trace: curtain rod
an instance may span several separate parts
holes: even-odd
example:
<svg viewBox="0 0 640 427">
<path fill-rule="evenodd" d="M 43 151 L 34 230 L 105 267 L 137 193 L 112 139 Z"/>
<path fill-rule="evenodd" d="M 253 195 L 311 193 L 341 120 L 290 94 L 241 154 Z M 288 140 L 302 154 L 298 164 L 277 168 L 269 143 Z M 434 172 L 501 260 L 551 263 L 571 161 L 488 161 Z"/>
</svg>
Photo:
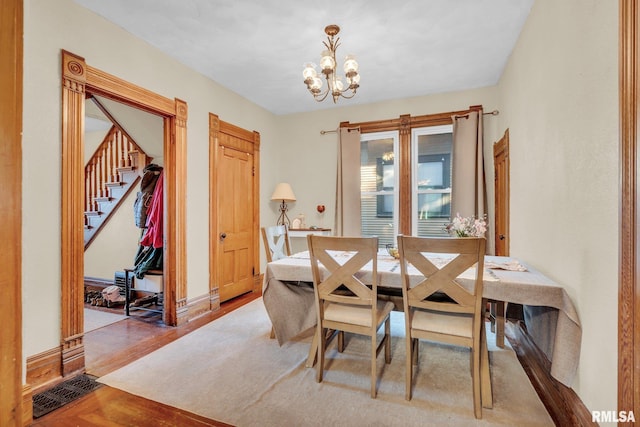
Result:
<svg viewBox="0 0 640 427">
<path fill-rule="evenodd" d="M 337 133 L 338 131 L 338 129 L 333 129 L 335 130 L 321 130 L 319 134 L 324 135 L 328 133 Z M 346 128 L 348 131 L 349 132 L 353 130 L 358 130 L 361 128 L 359 127 L 356 127 L 352 128 Z"/>
<path fill-rule="evenodd" d="M 492 115 L 494 116 L 499 115 L 499 109 L 498 111 L 497 109 L 492 111 L 483 113 L 483 115 Z M 337 129 L 333 129 L 335 130 L 321 130 L 319 134 L 324 135 L 328 133 L 335 133 L 339 130 Z M 348 131 L 354 130 L 358 130 L 361 128 L 357 127 L 354 127 L 356 128 L 347 128 Z M 464 116 L 459 116 L 462 117 Z"/>
<path fill-rule="evenodd" d="M 483 117 L 485 115 L 499 115 L 499 111 L 497 110 L 493 110 L 493 111 L 482 113 Z M 469 113 L 467 113 L 465 114 L 453 116 L 456 118 L 467 118 L 469 117 Z"/>
</svg>

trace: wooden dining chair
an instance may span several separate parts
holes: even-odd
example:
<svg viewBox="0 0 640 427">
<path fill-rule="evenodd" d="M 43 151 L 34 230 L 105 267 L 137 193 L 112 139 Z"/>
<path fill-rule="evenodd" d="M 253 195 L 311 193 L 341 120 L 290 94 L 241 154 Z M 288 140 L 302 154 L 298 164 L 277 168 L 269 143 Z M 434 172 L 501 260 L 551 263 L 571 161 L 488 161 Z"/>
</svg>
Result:
<svg viewBox="0 0 640 427">
<path fill-rule="evenodd" d="M 392 302 L 378 300 L 377 277 L 377 260 L 378 238 L 334 237 L 309 235 L 307 237 L 312 269 L 316 311 L 317 315 L 316 337 L 318 341 L 317 351 L 316 380 L 322 383 L 324 368 L 324 360 L 328 330 L 338 331 L 338 351 L 342 351 L 344 347 L 344 332 L 369 336 L 371 340 L 371 397 L 376 398 L 377 368 L 377 357 L 383 346 L 385 350 L 385 362 L 390 364 L 390 314 L 394 307 Z M 365 284 L 358 277 L 358 273 L 368 262 L 372 262 L 372 270 L 371 283 Z M 377 332 L 384 322 L 384 336 L 378 345 Z"/>
<path fill-rule="evenodd" d="M 478 419 L 482 418 L 482 406 L 491 407 L 491 399 L 490 380 L 488 372 L 488 356 L 484 326 L 483 287 L 483 273 L 486 238 L 433 238 L 398 236 L 406 336 L 406 381 L 405 398 L 410 401 L 412 394 L 413 365 L 418 365 L 418 355 L 419 339 L 467 347 L 471 349 L 471 371 L 473 390 L 474 415 Z M 468 288 L 459 283 L 459 275 L 475 266 L 475 272 L 470 279 L 473 285 Z M 447 263 L 428 260 L 426 253 L 451 254 L 453 258 Z M 481 375 L 481 363 L 485 364 L 484 375 Z M 482 402 L 482 392 L 484 391 L 486 402 Z"/>
<path fill-rule="evenodd" d="M 263 227 L 261 229 L 265 250 L 267 262 L 270 262 L 287 257 L 291 255 L 291 247 L 288 232 L 288 227 L 285 225 L 279 225 L 275 226 Z"/>
</svg>

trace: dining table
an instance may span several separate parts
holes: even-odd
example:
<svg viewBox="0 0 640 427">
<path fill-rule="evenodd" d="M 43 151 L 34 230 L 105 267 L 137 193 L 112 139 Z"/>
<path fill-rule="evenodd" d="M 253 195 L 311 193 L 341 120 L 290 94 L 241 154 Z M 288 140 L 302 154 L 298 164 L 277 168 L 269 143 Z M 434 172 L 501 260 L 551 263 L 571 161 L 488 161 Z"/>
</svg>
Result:
<svg viewBox="0 0 640 427">
<path fill-rule="evenodd" d="M 575 307 L 566 291 L 563 287 L 523 261 L 516 258 L 486 255 L 484 263 L 483 280 L 483 299 L 520 304 L 527 307 L 540 308 L 542 313 L 552 312 L 553 316 L 529 316 L 527 322 L 543 322 L 541 329 L 546 332 L 535 335 L 536 344 L 546 351 L 551 363 L 550 375 L 570 388 L 576 374 L 580 355 L 581 333 L 581 324 Z M 267 264 L 263 285 L 263 301 L 279 345 L 285 344 L 317 323 L 310 256 L 307 250 Z M 378 252 L 376 269 L 379 295 L 395 301 L 397 309 L 402 310 L 402 278 L 400 272 L 400 261 L 383 249 Z M 450 261 L 454 255 L 442 254 L 426 254 L 428 259 L 437 266 Z M 359 279 L 365 283 L 371 283 L 373 267 L 371 262 L 362 268 L 358 275 Z M 455 279 L 463 286 L 472 286 L 475 274 L 469 270 Z M 408 272 L 411 286 L 421 280 L 419 274 L 413 274 L 410 266 Z M 350 256 L 349 252 L 335 255 L 339 263 L 340 256 L 346 261 Z"/>
</svg>

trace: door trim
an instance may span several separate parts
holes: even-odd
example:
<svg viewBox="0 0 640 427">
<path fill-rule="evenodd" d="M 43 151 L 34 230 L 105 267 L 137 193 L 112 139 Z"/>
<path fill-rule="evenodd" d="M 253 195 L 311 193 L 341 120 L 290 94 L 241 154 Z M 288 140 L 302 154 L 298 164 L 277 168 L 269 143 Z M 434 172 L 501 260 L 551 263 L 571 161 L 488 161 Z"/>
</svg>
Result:
<svg viewBox="0 0 640 427">
<path fill-rule="evenodd" d="M 23 97 L 23 58 L 24 2 L 19 0 L 9 0 L 0 3 L 0 47 L 3 63 L 0 67 L 0 130 L 2 134 L 0 180 L 2 187 L 0 191 L 0 233 L 2 240 L 0 263 L 3 274 L 2 286 L 3 299 L 0 305 L 0 361 L 0 425 L 26 425 L 30 423 L 32 410 L 29 385 L 23 385 L 23 309 L 22 274 L 23 262 L 22 203 L 23 167 L 22 159 Z"/>
<path fill-rule="evenodd" d="M 168 325 L 177 325 L 186 320 L 186 284 L 185 205 L 176 201 L 186 199 L 186 137 L 187 103 L 178 99 L 169 99 L 137 86 L 88 65 L 83 57 L 62 50 L 62 122 L 61 155 L 62 159 L 61 212 L 61 317 L 62 377 L 85 369 L 83 340 L 84 330 L 83 308 L 84 304 L 84 241 L 83 236 L 84 152 L 84 105 L 86 93 L 90 92 L 163 117 L 164 124 L 165 190 L 165 240 L 164 273 L 165 299 L 164 322 Z"/>
<path fill-rule="evenodd" d="M 619 153 L 620 157 L 619 256 L 618 319 L 618 411 L 633 411 L 640 414 L 640 348 L 638 344 L 640 332 L 640 308 L 637 304 L 640 300 L 638 250 L 640 236 L 638 232 L 640 209 L 637 193 L 637 184 L 640 177 L 638 165 L 638 126 L 640 122 L 638 103 L 638 85 L 640 76 L 638 72 L 640 28 L 638 27 L 640 18 L 640 8 L 635 0 L 619 0 L 619 108 L 620 120 Z"/>
<path fill-rule="evenodd" d="M 221 231 L 218 226 L 217 191 L 216 173 L 218 160 L 219 136 L 220 132 L 229 134 L 245 140 L 247 144 L 242 147 L 234 147 L 234 148 L 251 153 L 254 161 L 253 182 L 253 230 L 252 234 L 253 246 L 253 264 L 254 292 L 261 290 L 260 271 L 260 250 L 259 245 L 260 213 L 260 189 L 259 185 L 260 181 L 260 134 L 256 131 L 249 131 L 229 123 L 220 120 L 216 114 L 209 113 L 209 252 L 209 294 L 211 310 L 215 311 L 220 308 L 219 279 L 217 265 L 219 254 L 219 242 L 217 237 Z"/>
</svg>

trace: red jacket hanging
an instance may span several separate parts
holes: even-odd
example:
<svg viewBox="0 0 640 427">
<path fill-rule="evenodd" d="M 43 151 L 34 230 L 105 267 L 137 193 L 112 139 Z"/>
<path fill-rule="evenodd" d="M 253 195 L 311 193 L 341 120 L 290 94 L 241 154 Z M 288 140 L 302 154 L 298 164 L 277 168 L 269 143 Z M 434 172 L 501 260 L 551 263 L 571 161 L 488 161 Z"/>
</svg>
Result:
<svg viewBox="0 0 640 427">
<path fill-rule="evenodd" d="M 140 241 L 140 245 L 145 246 L 152 246 L 155 248 L 159 248 L 163 247 L 163 180 L 164 173 L 161 173 L 156 183 L 151 204 L 149 208 L 146 224 L 147 227 L 146 232 Z"/>
</svg>

